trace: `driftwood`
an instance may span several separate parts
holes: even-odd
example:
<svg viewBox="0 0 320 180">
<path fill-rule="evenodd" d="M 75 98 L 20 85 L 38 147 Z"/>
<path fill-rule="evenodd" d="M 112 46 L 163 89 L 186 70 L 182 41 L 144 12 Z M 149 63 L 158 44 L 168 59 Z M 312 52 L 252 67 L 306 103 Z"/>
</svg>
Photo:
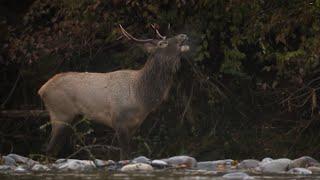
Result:
<svg viewBox="0 0 320 180">
<path fill-rule="evenodd" d="M 14 118 L 31 117 L 37 117 L 42 118 L 49 117 L 48 112 L 44 110 L 2 110 L 4 111 L 0 111 L 0 119 L 9 118 Z"/>
</svg>

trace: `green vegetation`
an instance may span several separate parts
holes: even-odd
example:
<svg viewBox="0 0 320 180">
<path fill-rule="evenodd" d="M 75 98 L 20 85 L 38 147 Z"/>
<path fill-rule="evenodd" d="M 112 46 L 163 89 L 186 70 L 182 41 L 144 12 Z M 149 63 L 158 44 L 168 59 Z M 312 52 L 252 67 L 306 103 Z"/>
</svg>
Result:
<svg viewBox="0 0 320 180">
<path fill-rule="evenodd" d="M 118 39 L 121 35 L 117 25 L 122 24 L 133 34 L 138 37 L 156 37 L 149 25 L 156 23 L 163 35 L 170 36 L 183 32 L 191 37 L 192 51 L 183 61 L 182 67 L 171 92 L 169 100 L 150 116 L 137 133 L 133 140 L 135 155 L 142 154 L 154 157 L 163 157 L 175 154 L 191 154 L 199 158 L 241 158 L 270 156 L 279 157 L 283 156 L 294 157 L 301 155 L 309 155 L 320 159 L 319 148 L 320 134 L 318 129 L 320 120 L 319 106 L 320 74 L 319 54 L 320 50 L 320 0 L 203 0 L 160 0 L 114 0 L 110 1 L 92 0 L 36 0 L 16 14 L 19 18 L 2 22 L 0 31 L 5 35 L 0 40 L 4 67 L 0 67 L 1 79 L 0 101 L 3 109 L 35 109 L 41 106 L 40 100 L 36 93 L 41 84 L 56 73 L 64 71 L 85 71 L 106 72 L 125 68 L 138 69 L 145 61 L 146 57 L 139 48 L 127 42 Z M 8 142 L 7 129 L 0 126 L 0 142 Z M 11 97 L 7 98 L 18 76 L 18 82 Z M 39 149 L 31 149 L 27 152 L 39 153 Z M 113 137 L 108 136 L 109 143 Z"/>
</svg>

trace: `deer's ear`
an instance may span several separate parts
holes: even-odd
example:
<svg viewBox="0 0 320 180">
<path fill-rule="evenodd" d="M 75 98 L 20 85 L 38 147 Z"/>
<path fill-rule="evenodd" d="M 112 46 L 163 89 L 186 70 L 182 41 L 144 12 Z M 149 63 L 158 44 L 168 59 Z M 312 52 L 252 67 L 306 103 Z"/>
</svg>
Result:
<svg viewBox="0 0 320 180">
<path fill-rule="evenodd" d="M 146 43 L 143 45 L 143 47 L 147 53 L 154 53 L 157 47 L 158 46 L 154 43 L 148 43 L 150 42 Z"/>
</svg>

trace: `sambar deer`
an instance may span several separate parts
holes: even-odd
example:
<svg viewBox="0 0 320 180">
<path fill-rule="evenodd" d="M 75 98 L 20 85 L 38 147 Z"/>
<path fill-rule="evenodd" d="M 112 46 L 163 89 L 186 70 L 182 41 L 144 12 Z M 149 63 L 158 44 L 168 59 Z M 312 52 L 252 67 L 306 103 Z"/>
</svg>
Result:
<svg viewBox="0 0 320 180">
<path fill-rule="evenodd" d="M 60 151 L 61 147 L 65 142 L 65 131 L 77 115 L 83 115 L 88 119 L 105 125 L 114 129 L 116 133 L 121 149 L 120 158 L 123 159 L 129 153 L 129 142 L 132 135 L 145 119 L 150 112 L 156 109 L 167 96 L 172 85 L 174 76 L 179 68 L 181 55 L 184 52 L 189 50 L 189 46 L 186 43 L 188 37 L 183 33 L 168 39 L 162 36 L 160 40 L 154 39 L 148 39 L 144 40 L 135 38 L 120 26 L 121 31 L 127 38 L 135 41 L 144 43 L 144 47 L 150 54 L 148 59 L 144 66 L 138 70 L 120 70 L 112 72 L 104 73 L 70 72 L 57 74 L 45 83 L 38 92 L 42 99 L 46 108 L 49 112 L 52 129 L 51 134 L 51 138 L 47 147 L 47 153 L 55 156 Z"/>
</svg>

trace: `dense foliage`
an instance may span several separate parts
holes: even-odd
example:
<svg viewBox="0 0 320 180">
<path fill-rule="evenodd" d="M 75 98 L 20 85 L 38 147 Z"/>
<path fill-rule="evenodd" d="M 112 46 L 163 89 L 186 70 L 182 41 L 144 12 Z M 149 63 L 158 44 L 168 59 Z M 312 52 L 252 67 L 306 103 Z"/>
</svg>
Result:
<svg viewBox="0 0 320 180">
<path fill-rule="evenodd" d="M 139 48 L 121 39 L 118 24 L 122 24 L 133 34 L 138 37 L 155 37 L 150 25 L 156 23 L 163 34 L 170 36 L 182 32 L 191 36 L 192 52 L 184 58 L 182 69 L 177 78 L 169 100 L 156 112 L 149 117 L 133 140 L 137 145 L 135 153 L 161 157 L 174 154 L 188 153 L 200 157 L 226 158 L 261 157 L 265 155 L 276 156 L 294 156 L 308 154 L 312 156 L 320 157 L 318 144 L 320 137 L 317 127 L 319 123 L 319 111 L 320 67 L 319 63 L 320 41 L 320 0 L 302 0 L 197 0 L 156 0 L 114 0 L 110 1 L 92 0 L 36 0 L 20 15 L 20 19 L 2 24 L 2 30 L 6 35 L 1 39 L 3 62 L 2 72 L 4 82 L 1 82 L 2 108 L 39 108 L 41 103 L 36 93 L 41 84 L 54 74 L 63 71 L 91 71 L 104 72 L 126 68 L 138 69 L 145 61 L 146 57 Z M 14 85 L 14 94 L 10 95 Z M 15 85 L 15 80 L 21 82 Z"/>
</svg>

